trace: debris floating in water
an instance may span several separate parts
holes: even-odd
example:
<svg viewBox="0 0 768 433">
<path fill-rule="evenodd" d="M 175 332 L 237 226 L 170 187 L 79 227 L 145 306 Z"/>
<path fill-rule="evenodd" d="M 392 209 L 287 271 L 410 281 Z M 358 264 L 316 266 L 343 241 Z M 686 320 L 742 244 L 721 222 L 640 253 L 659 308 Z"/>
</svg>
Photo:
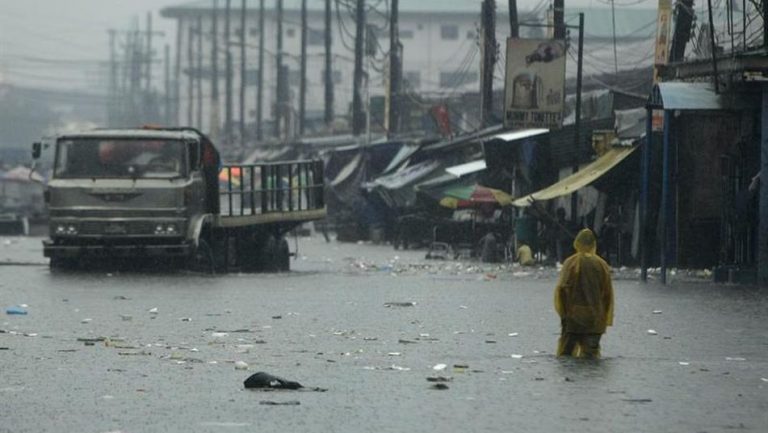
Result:
<svg viewBox="0 0 768 433">
<path fill-rule="evenodd" d="M 650 335 L 656 335 L 658 334 L 657 331 L 653 330 L 654 329 L 650 329 L 646 332 Z"/>
<path fill-rule="evenodd" d="M 447 365 L 442 363 L 438 364 L 437 364 L 431 368 L 434 370 L 437 371 L 441 371 L 446 369 Z"/>
</svg>

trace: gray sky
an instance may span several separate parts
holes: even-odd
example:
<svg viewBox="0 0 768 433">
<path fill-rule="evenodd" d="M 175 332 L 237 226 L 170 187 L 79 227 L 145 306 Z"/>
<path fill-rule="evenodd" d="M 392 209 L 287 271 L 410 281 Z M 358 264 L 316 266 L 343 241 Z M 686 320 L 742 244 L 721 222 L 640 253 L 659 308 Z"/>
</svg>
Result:
<svg viewBox="0 0 768 433">
<path fill-rule="evenodd" d="M 21 86 L 66 89 L 88 89 L 103 93 L 106 76 L 106 64 L 109 54 L 107 29 L 114 28 L 120 30 L 134 29 L 136 25 L 145 28 L 147 11 L 153 11 L 153 28 L 166 32 L 165 38 L 155 38 L 156 55 L 161 56 L 164 44 L 169 43 L 173 46 L 175 31 L 174 22 L 160 17 L 159 12 L 163 7 L 188 3 L 190 0 L 0 0 L 0 83 L 10 83 Z M 527 9 L 545 0 L 518 0 L 518 8 Z M 589 5 L 609 0 L 572 0 L 565 3 Z M 479 5 L 482 0 L 450 0 L 456 2 Z M 499 11 L 507 11 L 507 1 L 497 0 Z M 300 0 L 285 0 L 285 7 L 296 7 Z M 646 7 L 654 7 L 655 0 L 645 0 Z M 635 4 L 638 0 L 617 0 L 617 4 L 630 2 Z M 420 0 L 400 0 L 402 5 Z M 239 5 L 239 0 L 233 0 L 233 5 Z M 270 7 L 274 0 L 266 0 Z M 308 0 L 315 3 L 323 0 Z"/>
</svg>

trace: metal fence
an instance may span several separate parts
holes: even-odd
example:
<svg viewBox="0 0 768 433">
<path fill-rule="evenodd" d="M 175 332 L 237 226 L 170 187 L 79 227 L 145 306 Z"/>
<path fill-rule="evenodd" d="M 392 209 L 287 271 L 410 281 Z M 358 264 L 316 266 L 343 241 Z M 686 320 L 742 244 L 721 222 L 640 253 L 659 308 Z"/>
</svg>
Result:
<svg viewBox="0 0 768 433">
<path fill-rule="evenodd" d="M 321 209 L 325 206 L 323 194 L 323 165 L 321 160 L 309 160 L 305 161 L 281 162 L 255 164 L 225 164 L 219 174 L 219 193 L 222 216 L 239 216 L 256 215 L 279 212 L 289 212 Z"/>
</svg>

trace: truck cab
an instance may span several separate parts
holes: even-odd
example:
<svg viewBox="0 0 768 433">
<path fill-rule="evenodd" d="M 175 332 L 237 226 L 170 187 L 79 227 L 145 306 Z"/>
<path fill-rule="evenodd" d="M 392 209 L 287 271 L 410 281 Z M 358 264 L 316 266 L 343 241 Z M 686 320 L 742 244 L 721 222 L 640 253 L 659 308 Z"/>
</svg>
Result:
<svg viewBox="0 0 768 433">
<path fill-rule="evenodd" d="M 200 134 L 189 130 L 140 130 L 98 130 L 60 136 L 56 139 L 53 171 L 46 193 L 50 219 L 48 240 L 44 241 L 44 255 L 50 258 L 53 266 L 91 255 L 137 256 L 189 257 L 194 250 L 202 224 L 217 212 L 216 174 L 218 170 L 218 154 L 212 144 Z"/>
</svg>

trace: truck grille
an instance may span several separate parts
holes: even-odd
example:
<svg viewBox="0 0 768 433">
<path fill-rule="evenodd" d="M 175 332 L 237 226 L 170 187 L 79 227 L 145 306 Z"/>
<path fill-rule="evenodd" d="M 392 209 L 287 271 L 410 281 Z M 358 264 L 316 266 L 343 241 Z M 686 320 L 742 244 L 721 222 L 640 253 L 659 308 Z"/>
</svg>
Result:
<svg viewBox="0 0 768 433">
<path fill-rule="evenodd" d="M 85 235 L 150 235 L 154 234 L 154 230 L 155 224 L 147 221 L 123 222 L 89 221 L 82 223 L 80 227 L 80 234 Z"/>
</svg>

